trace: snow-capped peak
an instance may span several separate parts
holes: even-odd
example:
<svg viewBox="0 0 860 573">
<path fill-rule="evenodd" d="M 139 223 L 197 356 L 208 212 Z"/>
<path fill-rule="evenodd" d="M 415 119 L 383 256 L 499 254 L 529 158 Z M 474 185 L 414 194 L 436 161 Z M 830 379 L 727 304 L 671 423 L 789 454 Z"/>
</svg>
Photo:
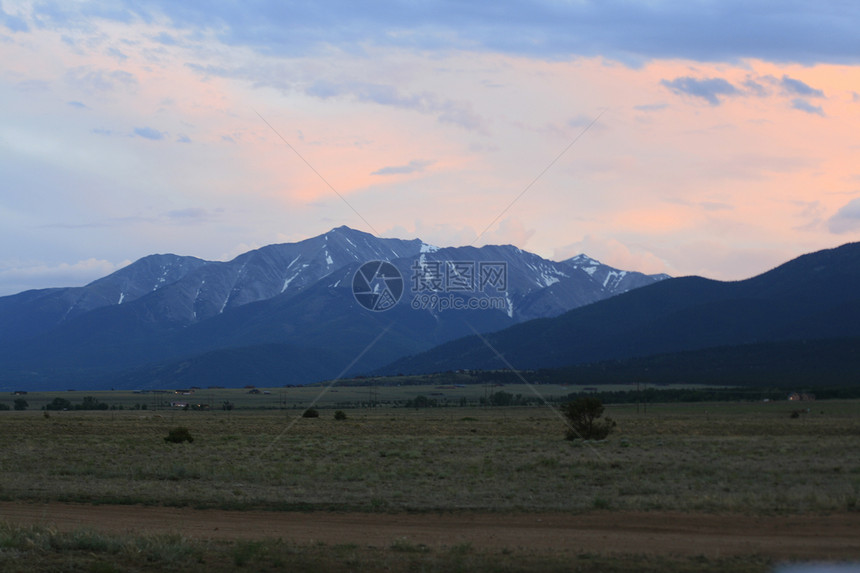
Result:
<svg viewBox="0 0 860 573">
<path fill-rule="evenodd" d="M 581 253 L 565 261 L 575 266 L 586 267 L 592 267 L 601 266 L 602 264 L 599 260 L 594 259 L 583 253 Z"/>
</svg>

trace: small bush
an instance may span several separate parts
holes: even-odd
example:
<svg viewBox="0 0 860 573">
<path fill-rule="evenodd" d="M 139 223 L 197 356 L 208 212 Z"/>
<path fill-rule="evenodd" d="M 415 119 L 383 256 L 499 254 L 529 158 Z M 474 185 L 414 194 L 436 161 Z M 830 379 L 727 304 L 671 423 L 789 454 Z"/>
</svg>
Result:
<svg viewBox="0 0 860 573">
<path fill-rule="evenodd" d="M 339 421 L 348 419 L 346 413 L 341 410 L 337 410 L 334 414 L 334 419 Z"/>
<path fill-rule="evenodd" d="M 190 433 L 188 429 L 184 427 L 178 427 L 169 431 L 168 436 L 164 438 L 165 442 L 172 443 L 181 443 L 185 441 L 192 443 L 194 440 Z"/>
<path fill-rule="evenodd" d="M 594 397 L 582 397 L 566 404 L 563 408 L 563 412 L 569 423 L 565 438 L 572 441 L 579 437 L 588 440 L 600 440 L 606 438 L 615 427 L 616 423 L 608 417 L 600 421 L 604 408 L 600 400 Z"/>
<path fill-rule="evenodd" d="M 302 417 L 307 418 L 318 418 L 319 416 L 319 412 L 315 409 L 313 408 L 309 408 L 303 412 Z"/>
</svg>

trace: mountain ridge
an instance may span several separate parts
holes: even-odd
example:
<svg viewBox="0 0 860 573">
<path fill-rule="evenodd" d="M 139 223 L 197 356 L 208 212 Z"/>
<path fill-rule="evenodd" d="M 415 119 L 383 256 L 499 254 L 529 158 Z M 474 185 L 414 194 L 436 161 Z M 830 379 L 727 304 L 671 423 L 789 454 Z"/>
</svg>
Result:
<svg viewBox="0 0 860 573">
<path fill-rule="evenodd" d="M 419 240 L 383 239 L 343 226 L 299 242 L 264 246 L 223 262 L 171 255 L 151 255 L 81 288 L 32 291 L 0 298 L 0 371 L 0 381 L 24 374 L 57 385 L 58 372 L 70 378 L 125 371 L 221 350 L 261 345 L 273 348 L 338 347 L 338 354 L 355 356 L 388 319 L 397 338 L 366 353 L 364 368 L 379 367 L 405 354 L 413 354 L 470 332 L 457 314 L 438 308 L 417 308 L 411 285 L 429 272 L 448 272 L 455 262 L 469 273 L 485 262 L 505 265 L 505 288 L 494 294 L 505 302 L 505 310 L 467 311 L 478 331 L 487 332 L 539 316 L 549 316 L 664 278 L 614 269 L 586 257 L 590 272 L 582 269 L 576 260 L 556 263 L 510 245 L 435 248 Z M 360 265 L 370 260 L 388 260 L 398 268 L 409 291 L 398 307 L 379 316 L 360 307 L 351 293 L 352 278 Z M 427 297 L 448 297 L 455 302 L 479 302 L 487 294 L 474 290 L 470 291 L 440 290 L 423 292 Z M 592 275 L 634 277 L 639 282 L 599 281 Z M 321 369 L 302 367 L 301 372 L 336 375 L 333 364 Z M 298 383 L 311 380 L 296 373 Z M 16 323 L 29 325 L 28 329 L 15 328 Z"/>
<path fill-rule="evenodd" d="M 723 282 L 697 277 L 682 277 L 666 280 L 585 306 L 574 309 L 556 317 L 524 322 L 484 336 L 491 349 L 479 338 L 473 336 L 452 341 L 419 355 L 400 359 L 378 372 L 422 373 L 454 369 L 491 369 L 501 367 L 495 352 L 503 354 L 514 367 L 525 369 L 571 366 L 604 360 L 626 359 L 657 354 L 698 350 L 721 345 L 737 345 L 803 339 L 816 339 L 860 336 L 860 243 L 850 243 L 843 246 L 801 256 L 762 274 L 742 281 Z"/>
</svg>

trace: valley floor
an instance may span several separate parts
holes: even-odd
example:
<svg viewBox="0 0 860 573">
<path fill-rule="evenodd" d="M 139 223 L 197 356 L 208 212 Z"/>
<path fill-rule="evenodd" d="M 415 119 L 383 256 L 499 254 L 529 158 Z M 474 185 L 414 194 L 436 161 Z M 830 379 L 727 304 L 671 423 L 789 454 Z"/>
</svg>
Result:
<svg viewBox="0 0 860 573">
<path fill-rule="evenodd" d="M 821 401 L 802 407 L 789 403 L 650 404 L 647 413 L 632 406 L 609 406 L 606 413 L 618 421 L 618 431 L 603 442 L 565 441 L 563 423 L 550 408 L 348 409 L 346 420 L 339 421 L 325 408 L 318 419 L 301 418 L 297 411 L 171 412 L 118 411 L 41 413 L 33 411 L 0 413 L 0 570 L 7 571 L 226 571 L 248 566 L 250 570 L 292 570 L 489 571 L 774 571 L 778 564 L 795 561 L 860 562 L 860 465 L 855 454 L 860 444 L 860 410 L 856 401 Z M 195 438 L 192 443 L 170 444 L 163 439 L 181 425 Z"/>
</svg>

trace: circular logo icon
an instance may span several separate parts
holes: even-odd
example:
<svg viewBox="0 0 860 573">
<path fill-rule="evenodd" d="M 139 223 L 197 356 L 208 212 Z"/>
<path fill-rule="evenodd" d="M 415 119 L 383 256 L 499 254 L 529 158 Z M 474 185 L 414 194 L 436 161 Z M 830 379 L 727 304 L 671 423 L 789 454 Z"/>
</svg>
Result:
<svg viewBox="0 0 860 573">
<path fill-rule="evenodd" d="M 364 264 L 357 270 L 353 278 L 352 288 L 355 300 L 363 307 L 372 311 L 385 311 L 395 306 L 402 296 L 404 288 L 403 278 L 399 270 L 389 262 L 381 261 L 372 261 Z"/>
</svg>

